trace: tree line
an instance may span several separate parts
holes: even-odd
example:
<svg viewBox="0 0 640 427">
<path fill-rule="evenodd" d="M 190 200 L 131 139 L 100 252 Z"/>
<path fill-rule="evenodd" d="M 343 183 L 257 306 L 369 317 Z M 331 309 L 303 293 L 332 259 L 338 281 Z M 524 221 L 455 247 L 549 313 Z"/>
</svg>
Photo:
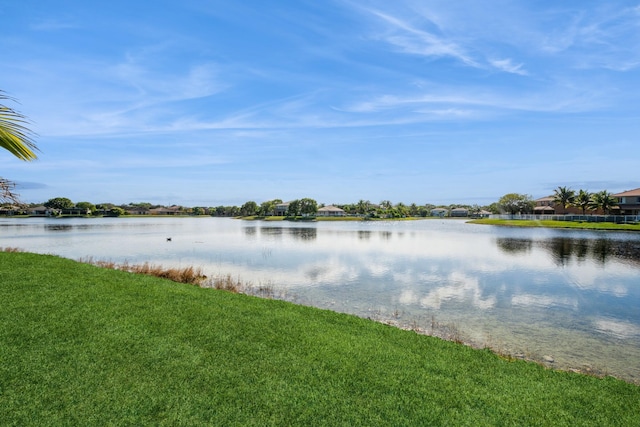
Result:
<svg viewBox="0 0 640 427">
<path fill-rule="evenodd" d="M 572 207 L 580 209 L 584 216 L 588 210 L 591 214 L 598 211 L 608 215 L 613 208 L 617 207 L 617 200 L 612 194 L 605 190 L 597 192 L 590 192 L 587 190 L 581 189 L 577 191 L 565 186 L 558 186 L 551 197 L 556 206 L 562 207 L 564 211 Z M 505 194 L 497 203 L 493 210 L 499 210 L 494 213 L 522 214 L 529 214 L 534 212 L 535 202 L 530 195 L 514 193 Z"/>
<path fill-rule="evenodd" d="M 311 198 L 296 199 L 288 202 L 286 210 L 276 211 L 276 206 L 283 204 L 282 199 L 274 199 L 258 203 L 252 200 L 246 202 L 240 206 L 227 206 L 223 205 L 208 207 L 201 206 L 187 207 L 174 205 L 169 207 L 145 202 L 116 205 L 112 203 L 104 203 L 94 204 L 86 201 L 75 203 L 65 197 L 55 197 L 43 203 L 45 207 L 59 211 L 79 210 L 89 215 L 121 216 L 133 213 L 146 213 L 154 209 L 166 209 L 165 213 L 169 212 L 178 215 L 208 215 L 220 217 L 266 217 L 278 214 L 290 217 L 313 217 L 324 205 Z M 363 199 L 355 203 L 339 204 L 331 204 L 340 208 L 348 215 L 375 218 L 391 218 L 424 217 L 430 216 L 433 209 L 442 208 L 449 211 L 455 208 L 464 208 L 473 216 L 483 211 L 495 214 L 530 214 L 534 212 L 536 202 L 529 194 L 510 193 L 503 196 L 496 202 L 486 206 L 457 204 L 446 205 L 393 203 L 386 199 L 377 204 Z M 575 191 L 567 187 L 559 186 L 554 191 L 552 197 L 556 210 L 561 206 L 565 211 L 572 207 L 582 210 L 582 214 L 599 212 L 609 214 L 613 208 L 617 207 L 617 200 L 612 194 L 605 190 L 593 193 L 582 189 Z M 38 204 L 30 204 L 31 208 Z"/>
<path fill-rule="evenodd" d="M 68 212 L 72 210 L 86 212 L 87 215 L 98 215 L 119 216 L 134 213 L 144 213 L 158 208 L 171 209 L 173 214 L 186 215 L 208 215 L 220 217 L 247 217 L 251 216 L 264 217 L 280 214 L 290 217 L 308 217 L 317 215 L 318 209 L 327 206 L 311 198 L 302 198 L 289 201 L 286 210 L 276 212 L 276 206 L 284 203 L 281 199 L 274 199 L 258 203 L 252 200 L 239 206 L 231 205 L 184 207 L 186 206 L 168 206 L 143 202 L 116 205 L 112 203 L 94 203 L 86 201 L 76 203 L 66 197 L 55 197 L 43 203 L 32 203 L 24 210 L 42 205 L 58 212 Z M 377 203 L 362 199 L 355 203 L 340 204 L 336 203 L 330 205 L 343 209 L 346 215 L 359 216 L 373 218 L 390 218 L 423 217 L 430 216 L 433 209 L 438 208 L 449 210 L 456 208 L 466 208 L 471 214 L 490 209 L 490 206 L 454 204 L 449 205 L 393 203 L 387 199 Z"/>
</svg>

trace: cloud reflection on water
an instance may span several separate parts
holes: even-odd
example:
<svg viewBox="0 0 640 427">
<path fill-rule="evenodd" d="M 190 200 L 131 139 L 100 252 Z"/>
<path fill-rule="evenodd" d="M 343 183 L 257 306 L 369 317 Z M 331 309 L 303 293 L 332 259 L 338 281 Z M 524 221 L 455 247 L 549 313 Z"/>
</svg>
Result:
<svg viewBox="0 0 640 427">
<path fill-rule="evenodd" d="M 626 321 L 621 321 L 609 318 L 600 318 L 593 321 L 595 330 L 601 333 L 614 336 L 620 339 L 640 338 L 640 326 L 631 323 Z"/>
<path fill-rule="evenodd" d="M 478 278 L 459 272 L 451 272 L 448 276 L 441 278 L 441 282 L 447 283 L 449 285 L 439 286 L 431 290 L 423 297 L 419 299 L 420 305 L 424 307 L 439 310 L 444 302 L 454 301 L 470 303 L 475 309 L 485 310 L 493 308 L 496 304 L 496 296 L 483 297 L 483 291 L 480 286 Z"/>
</svg>

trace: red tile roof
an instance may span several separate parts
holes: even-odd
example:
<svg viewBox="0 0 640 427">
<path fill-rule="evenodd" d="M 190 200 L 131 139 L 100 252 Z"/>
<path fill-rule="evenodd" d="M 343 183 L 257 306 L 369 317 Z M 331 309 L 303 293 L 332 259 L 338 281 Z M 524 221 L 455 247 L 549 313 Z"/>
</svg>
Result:
<svg viewBox="0 0 640 427">
<path fill-rule="evenodd" d="M 640 188 L 636 188 L 638 189 L 629 190 L 621 193 L 614 194 L 611 196 L 616 197 L 629 197 L 640 196 Z"/>
</svg>

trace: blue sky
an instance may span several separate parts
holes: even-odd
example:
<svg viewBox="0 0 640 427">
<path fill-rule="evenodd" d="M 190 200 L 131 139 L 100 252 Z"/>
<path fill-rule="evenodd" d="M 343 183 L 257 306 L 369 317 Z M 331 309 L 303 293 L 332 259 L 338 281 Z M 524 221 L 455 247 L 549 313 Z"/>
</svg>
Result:
<svg viewBox="0 0 640 427">
<path fill-rule="evenodd" d="M 23 162 L 0 152 L 0 176 L 16 181 L 23 201 L 37 203 L 57 196 L 96 203 L 145 202 L 191 206 L 239 205 L 245 202 L 310 197 L 324 204 L 389 200 L 395 203 L 488 204 L 511 192 L 547 196 L 558 186 L 615 192 L 640 187 L 640 101 L 640 1 L 623 1 L 411 0 L 295 0 L 70 1 L 0 0 L 0 88 L 21 102 L 10 105 L 29 117 L 41 152 L 36 162 Z"/>
</svg>

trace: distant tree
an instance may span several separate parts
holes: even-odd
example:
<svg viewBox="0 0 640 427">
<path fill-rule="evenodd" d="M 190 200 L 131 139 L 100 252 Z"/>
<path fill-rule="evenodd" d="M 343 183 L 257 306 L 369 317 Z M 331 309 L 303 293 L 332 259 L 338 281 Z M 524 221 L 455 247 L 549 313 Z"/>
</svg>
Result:
<svg viewBox="0 0 640 427">
<path fill-rule="evenodd" d="M 392 209 L 393 205 L 390 200 L 382 200 L 380 203 L 380 209 L 381 207 L 384 210 Z"/>
<path fill-rule="evenodd" d="M 243 216 L 249 216 L 254 215 L 257 213 L 258 207 L 256 202 L 252 201 L 249 201 L 242 205 L 240 209 L 240 214 Z"/>
<path fill-rule="evenodd" d="M 601 209 L 605 214 L 609 214 L 611 209 L 617 206 L 617 199 L 613 197 L 611 193 L 610 193 L 605 190 L 592 194 L 590 207 L 594 209 L 594 210 Z"/>
<path fill-rule="evenodd" d="M 314 199 L 308 198 L 304 198 L 300 200 L 300 213 L 305 216 L 313 216 L 317 213 L 318 209 L 318 207 L 317 203 Z"/>
<path fill-rule="evenodd" d="M 357 208 L 355 204 L 344 204 L 340 205 L 333 205 L 339 207 L 344 210 L 346 214 L 356 214 L 358 213 Z"/>
<path fill-rule="evenodd" d="M 102 203 L 100 204 L 96 204 L 96 214 L 102 213 L 103 214 L 108 214 L 108 211 L 115 206 L 111 203 Z"/>
<path fill-rule="evenodd" d="M 591 205 L 591 201 L 592 195 L 587 190 L 580 189 L 578 193 L 575 197 L 572 205 L 581 208 L 583 216 L 585 214 L 587 209 Z"/>
<path fill-rule="evenodd" d="M 44 206 L 49 208 L 56 209 L 70 209 L 74 207 L 74 204 L 70 199 L 62 197 L 56 197 L 58 198 L 53 198 L 44 203 Z"/>
<path fill-rule="evenodd" d="M 294 216 L 299 216 L 301 212 L 300 200 L 297 200 L 297 199 L 290 202 L 288 208 L 287 212 L 287 216 L 291 216 L 296 217 Z"/>
<path fill-rule="evenodd" d="M 371 207 L 371 204 L 369 200 L 365 200 L 361 199 L 357 203 L 355 207 L 356 211 L 356 213 L 362 215 L 366 215 L 369 211 Z"/>
<path fill-rule="evenodd" d="M 122 208 L 117 206 L 113 206 L 110 210 L 109 208 L 108 214 L 109 216 L 118 217 L 126 214 L 125 210 Z"/>
<path fill-rule="evenodd" d="M 96 206 L 89 202 L 85 202 L 87 201 L 83 202 L 80 202 L 76 203 L 76 207 L 80 209 L 86 210 L 90 212 L 90 213 L 94 213 L 96 209 Z"/>
<path fill-rule="evenodd" d="M 553 199 L 555 203 L 563 207 L 563 211 L 566 211 L 568 207 L 572 206 L 575 199 L 575 191 L 569 188 L 560 186 L 554 190 Z"/>
<path fill-rule="evenodd" d="M 152 206 L 152 204 L 147 202 L 142 202 L 138 203 L 131 203 L 128 205 L 135 208 L 150 209 Z"/>
<path fill-rule="evenodd" d="M 487 206 L 487 210 L 493 214 L 499 214 L 501 211 L 500 206 L 498 202 L 495 202 Z"/>
<path fill-rule="evenodd" d="M 274 215 L 275 211 L 275 207 L 277 204 L 282 203 L 282 199 L 275 199 L 261 203 L 260 207 L 258 211 L 259 214 L 265 216 Z"/>
<path fill-rule="evenodd" d="M 520 213 L 530 213 L 532 210 L 535 202 L 533 201 L 531 196 L 515 193 L 510 193 L 503 196 L 498 202 L 498 206 L 501 212 L 506 212 L 513 215 Z"/>
<path fill-rule="evenodd" d="M 197 216 L 198 215 L 204 215 L 205 211 L 206 210 L 202 207 L 194 207 L 192 210 L 192 214 Z"/>
<path fill-rule="evenodd" d="M 14 192 L 15 184 L 14 182 L 5 179 L 0 177 L 0 203 L 12 204 L 16 204 L 20 203 L 18 194 Z"/>
<path fill-rule="evenodd" d="M 214 208 L 210 208 L 211 215 L 218 217 L 231 217 L 240 216 L 241 214 L 240 208 L 236 206 L 225 206 L 221 205 Z"/>
<path fill-rule="evenodd" d="M 393 214 L 392 212 L 393 217 L 400 218 L 404 218 L 408 216 L 409 216 L 409 210 L 405 204 L 401 202 L 398 202 L 393 209 Z"/>
<path fill-rule="evenodd" d="M 262 216 L 267 216 L 271 215 L 274 210 L 274 205 L 269 201 L 265 201 L 267 202 L 262 202 L 258 210 L 258 214 Z"/>
</svg>

